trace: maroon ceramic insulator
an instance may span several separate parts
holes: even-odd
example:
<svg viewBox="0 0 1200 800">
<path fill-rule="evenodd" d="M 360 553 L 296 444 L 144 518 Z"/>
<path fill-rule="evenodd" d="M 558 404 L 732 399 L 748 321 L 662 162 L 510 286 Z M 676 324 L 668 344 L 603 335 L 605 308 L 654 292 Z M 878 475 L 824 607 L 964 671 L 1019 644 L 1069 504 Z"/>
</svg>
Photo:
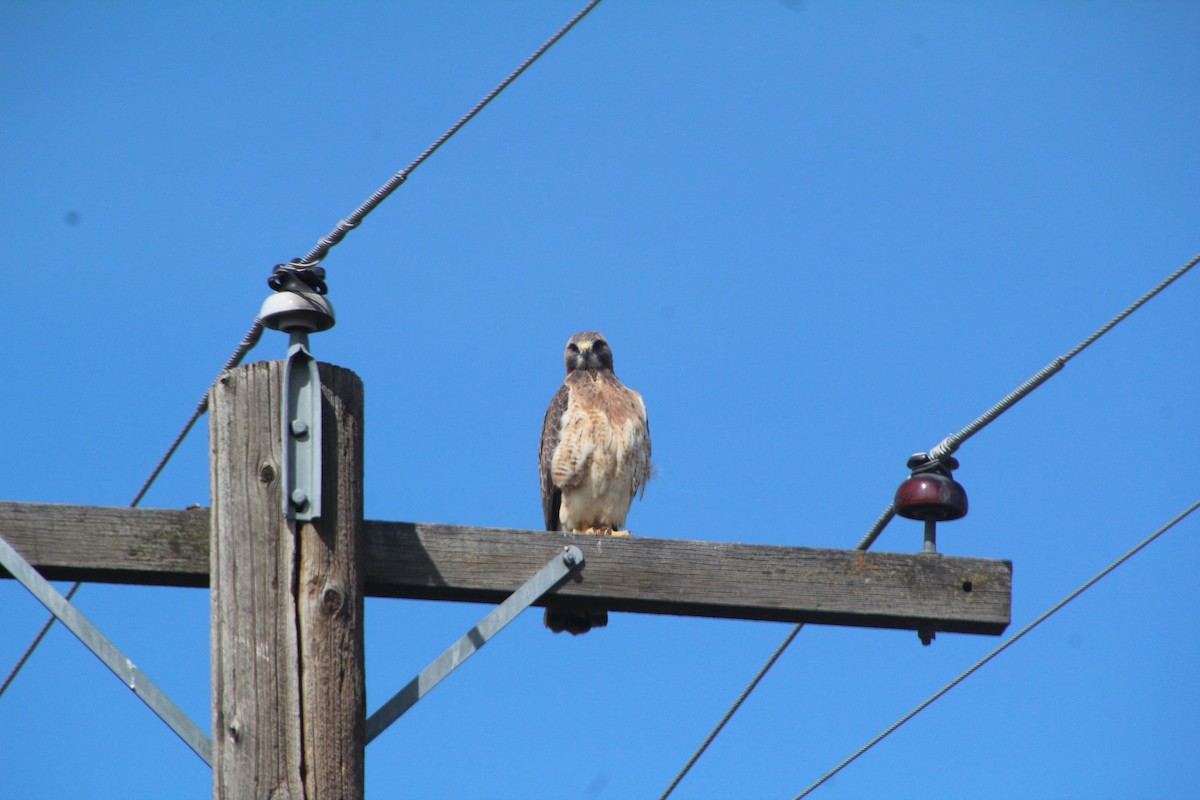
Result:
<svg viewBox="0 0 1200 800">
<path fill-rule="evenodd" d="M 897 514 L 910 519 L 930 521 L 946 521 L 959 519 L 967 514 L 968 504 L 965 488 L 939 468 L 926 471 L 917 471 L 900 485 L 894 499 L 894 507 Z"/>
</svg>

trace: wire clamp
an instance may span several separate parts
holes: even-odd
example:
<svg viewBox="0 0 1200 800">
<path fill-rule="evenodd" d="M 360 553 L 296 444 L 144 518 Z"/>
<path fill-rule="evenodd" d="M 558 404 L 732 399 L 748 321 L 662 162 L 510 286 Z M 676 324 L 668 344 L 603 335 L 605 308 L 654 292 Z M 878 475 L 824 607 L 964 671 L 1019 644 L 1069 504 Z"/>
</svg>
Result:
<svg viewBox="0 0 1200 800">
<path fill-rule="evenodd" d="M 285 332 L 300 330 L 309 333 L 326 331 L 334 326 L 335 318 L 332 305 L 327 298 L 328 288 L 325 282 L 325 269 L 316 265 L 295 260 L 289 264 L 277 264 L 267 283 L 276 292 L 264 302 L 259 314 L 259 319 L 264 326 Z"/>
</svg>

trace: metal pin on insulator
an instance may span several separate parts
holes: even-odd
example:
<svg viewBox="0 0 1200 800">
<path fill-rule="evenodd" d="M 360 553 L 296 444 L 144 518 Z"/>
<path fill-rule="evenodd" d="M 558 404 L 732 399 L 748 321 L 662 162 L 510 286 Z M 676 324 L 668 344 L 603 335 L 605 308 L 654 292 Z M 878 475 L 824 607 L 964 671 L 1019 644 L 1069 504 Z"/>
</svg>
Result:
<svg viewBox="0 0 1200 800">
<path fill-rule="evenodd" d="M 956 459 L 948 455 L 934 460 L 922 452 L 909 457 L 908 464 L 911 474 L 898 488 L 893 503 L 895 512 L 902 517 L 924 521 L 924 539 L 923 552 L 927 554 L 937 554 L 936 541 L 936 526 L 938 522 L 956 520 L 966 515 L 968 510 L 967 495 L 962 485 L 953 479 L 951 472 L 960 466 Z M 936 637 L 933 629 L 917 629 L 923 644 L 928 645 Z"/>
<path fill-rule="evenodd" d="M 319 266 L 295 261 L 276 266 L 267 283 L 275 291 L 263 304 L 259 316 L 262 325 L 289 334 L 288 356 L 283 375 L 281 460 L 282 512 L 290 520 L 308 521 L 319 518 L 322 513 L 322 393 L 318 366 L 309 348 L 309 334 L 329 330 L 335 323 L 332 305 L 326 297 L 325 270 Z"/>
</svg>

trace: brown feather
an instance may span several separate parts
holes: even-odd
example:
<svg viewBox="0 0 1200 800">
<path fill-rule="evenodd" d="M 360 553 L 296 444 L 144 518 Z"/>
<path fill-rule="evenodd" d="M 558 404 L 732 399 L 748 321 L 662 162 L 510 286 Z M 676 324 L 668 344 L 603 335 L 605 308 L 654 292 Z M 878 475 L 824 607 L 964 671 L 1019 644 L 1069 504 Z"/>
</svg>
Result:
<svg viewBox="0 0 1200 800">
<path fill-rule="evenodd" d="M 559 515 L 561 503 L 561 489 L 555 485 L 552 476 L 552 460 L 554 451 L 560 441 L 562 416 L 568 406 L 570 397 L 570 388 L 564 383 L 554 395 L 545 415 L 539 449 L 539 465 L 540 469 L 542 502 L 546 531 L 556 531 L 560 529 Z"/>
</svg>

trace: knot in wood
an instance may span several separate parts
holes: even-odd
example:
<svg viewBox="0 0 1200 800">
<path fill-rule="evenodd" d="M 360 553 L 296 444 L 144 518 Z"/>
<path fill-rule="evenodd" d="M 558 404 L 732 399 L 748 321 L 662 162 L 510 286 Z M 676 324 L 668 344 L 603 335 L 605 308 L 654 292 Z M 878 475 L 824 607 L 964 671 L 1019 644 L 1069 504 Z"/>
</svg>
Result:
<svg viewBox="0 0 1200 800">
<path fill-rule="evenodd" d="M 341 588 L 331 584 L 327 584 L 322 590 L 321 599 L 321 604 L 323 612 L 330 617 L 336 615 L 341 611 L 345 604 L 345 593 Z"/>
<path fill-rule="evenodd" d="M 273 464 L 269 463 L 264 463 L 260 466 L 259 473 L 259 478 L 262 483 L 272 483 L 276 478 L 276 470 Z"/>
</svg>

